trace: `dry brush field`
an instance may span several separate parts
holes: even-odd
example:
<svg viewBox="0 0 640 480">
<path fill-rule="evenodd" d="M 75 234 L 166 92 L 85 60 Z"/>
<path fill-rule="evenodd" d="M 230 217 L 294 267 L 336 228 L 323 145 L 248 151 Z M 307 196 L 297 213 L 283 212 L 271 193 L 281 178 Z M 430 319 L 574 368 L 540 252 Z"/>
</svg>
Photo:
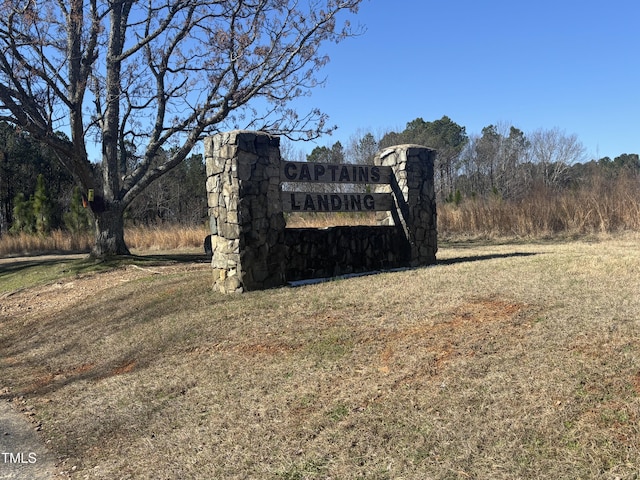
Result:
<svg viewBox="0 0 640 480">
<path fill-rule="evenodd" d="M 0 267 L 0 398 L 21 400 L 50 449 L 60 458 L 60 477 L 78 479 L 550 479 L 631 479 L 640 476 L 640 235 L 630 234 L 565 242 L 452 243 L 441 246 L 438 266 L 225 297 L 211 290 L 211 271 L 206 263 L 123 264 L 96 272 L 77 263 Z M 51 269 L 35 287 L 16 283 L 33 269 Z"/>
</svg>

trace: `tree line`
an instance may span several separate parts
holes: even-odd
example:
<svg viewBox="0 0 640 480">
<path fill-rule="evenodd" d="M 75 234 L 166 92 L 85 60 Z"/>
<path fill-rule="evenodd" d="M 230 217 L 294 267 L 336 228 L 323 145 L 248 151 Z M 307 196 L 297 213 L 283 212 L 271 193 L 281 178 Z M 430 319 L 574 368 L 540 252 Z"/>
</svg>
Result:
<svg viewBox="0 0 640 480">
<path fill-rule="evenodd" d="M 93 215 L 88 207 L 88 192 L 81 189 L 74 180 L 72 173 L 65 169 L 56 157 L 56 152 L 26 133 L 6 122 L 0 122 L 0 235 L 22 232 L 46 235 L 51 229 L 63 229 L 73 233 L 85 232 L 94 229 Z M 202 155 L 195 153 L 146 189 L 130 204 L 125 213 L 126 222 L 133 225 L 155 225 L 161 223 L 196 225 L 204 223 L 207 219 L 205 168 Z M 102 166 L 98 163 L 91 165 L 99 178 Z"/>
<path fill-rule="evenodd" d="M 390 131 L 376 137 L 371 131 L 354 133 L 344 147 L 341 142 L 315 148 L 307 155 L 295 151 L 292 143 L 283 142 L 282 155 L 286 160 L 303 160 L 316 162 L 370 164 L 378 151 L 394 145 L 410 143 L 436 148 L 435 182 L 439 203 L 459 204 L 468 199 L 480 200 L 489 198 L 521 202 L 542 189 L 548 192 L 570 191 L 592 183 L 597 179 L 614 180 L 619 177 L 640 177 L 640 159 L 638 154 L 622 154 L 612 159 L 607 157 L 585 161 L 585 148 L 574 134 L 569 135 L 558 129 L 540 129 L 528 134 L 511 125 L 500 124 L 487 126 L 478 134 L 467 134 L 466 129 L 445 116 L 438 120 L 428 121 L 418 118 L 407 123 L 406 128 L 400 132 Z M 52 229 L 65 229 L 72 233 L 90 230 L 93 226 L 92 210 L 87 207 L 89 193 L 78 188 L 71 174 L 57 160 L 55 151 L 9 123 L 0 121 L 0 235 L 18 231 L 45 234 Z M 199 225 L 207 221 L 207 202 L 205 165 L 201 154 L 193 154 L 144 190 L 128 207 L 124 215 L 130 225 L 149 225 L 166 224 Z M 127 157 L 130 164 L 122 167 L 125 172 L 136 169 L 136 156 L 131 151 Z M 99 179 L 101 164 L 92 164 Z"/>
<path fill-rule="evenodd" d="M 540 189 L 552 192 L 574 189 L 598 176 L 610 178 L 620 175 L 640 175 L 640 160 L 638 154 L 624 153 L 613 159 L 606 157 L 587 161 L 586 149 L 575 134 L 568 134 L 558 128 L 539 129 L 527 134 L 513 125 L 501 124 L 492 124 L 485 127 L 478 134 L 467 134 L 466 129 L 445 115 L 440 119 L 429 122 L 419 117 L 407 123 L 405 129 L 399 132 L 389 131 L 377 137 L 371 132 L 358 132 L 348 140 L 346 147 L 339 141 L 330 146 L 315 147 L 306 157 L 306 161 L 372 163 L 375 153 L 390 146 L 402 144 L 417 144 L 436 149 L 435 184 L 439 203 L 458 203 L 466 199 L 499 198 L 508 201 L 521 201 Z M 283 154 L 298 159 L 294 150 L 286 147 Z"/>
</svg>

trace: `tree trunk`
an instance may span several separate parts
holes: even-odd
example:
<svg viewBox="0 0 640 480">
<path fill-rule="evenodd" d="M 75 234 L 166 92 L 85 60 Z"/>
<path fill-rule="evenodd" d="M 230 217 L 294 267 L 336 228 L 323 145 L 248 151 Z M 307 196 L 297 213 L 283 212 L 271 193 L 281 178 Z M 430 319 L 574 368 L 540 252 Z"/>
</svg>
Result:
<svg viewBox="0 0 640 480">
<path fill-rule="evenodd" d="M 123 208 L 117 205 L 112 204 L 107 206 L 101 211 L 94 211 L 95 221 L 95 243 L 90 256 L 100 258 L 115 255 L 130 255 L 130 252 L 125 243 L 124 238 L 124 225 Z"/>
</svg>

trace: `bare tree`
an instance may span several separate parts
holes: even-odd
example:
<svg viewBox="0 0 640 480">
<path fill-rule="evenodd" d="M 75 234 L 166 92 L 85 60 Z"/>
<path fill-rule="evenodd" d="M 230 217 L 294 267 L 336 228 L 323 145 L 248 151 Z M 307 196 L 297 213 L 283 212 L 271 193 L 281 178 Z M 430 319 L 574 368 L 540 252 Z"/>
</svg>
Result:
<svg viewBox="0 0 640 480">
<path fill-rule="evenodd" d="M 346 153 L 349 162 L 359 164 L 373 164 L 374 155 L 380 150 L 378 139 L 369 131 L 359 130 L 349 137 Z"/>
<path fill-rule="evenodd" d="M 528 157 L 529 143 L 521 130 L 506 123 L 501 122 L 495 125 L 490 125 L 482 129 L 482 135 L 474 141 L 475 154 L 474 159 L 477 164 L 477 171 L 482 173 L 482 185 L 477 191 L 483 194 L 494 192 L 505 198 L 515 198 L 522 195 L 528 187 L 525 169 L 522 168 Z"/>
<path fill-rule="evenodd" d="M 528 190 L 531 184 L 528 165 L 530 143 L 521 130 L 507 123 L 500 122 L 483 128 L 481 135 L 475 134 L 469 136 L 469 140 L 462 152 L 460 158 L 458 185 L 463 193 L 484 197 L 490 194 L 495 194 L 504 199 L 513 199 L 522 197 Z"/>
<path fill-rule="evenodd" d="M 356 13 L 361 0 L 271 0 L 56 0 L 41 3 L 34 0 L 8 0 L 0 5 L 0 120 L 7 120 L 53 148 L 89 196 L 96 221 L 96 243 L 92 253 L 97 256 L 129 253 L 124 240 L 123 211 L 148 185 L 184 160 L 204 135 L 227 128 L 253 128 L 292 136 L 313 138 L 328 130 L 326 116 L 317 109 L 302 117 L 288 107 L 289 101 L 307 93 L 318 84 L 317 73 L 329 59 L 319 49 L 326 41 L 338 41 L 353 34 L 347 21 L 337 25 L 342 12 Z M 101 168 L 96 170 L 89 160 L 87 147 L 93 139 L 101 148 Z M 57 133 L 68 133 L 70 141 Z"/>
<path fill-rule="evenodd" d="M 529 157 L 530 143 L 521 130 L 513 126 L 508 126 L 508 136 L 505 128 L 505 140 L 503 145 L 502 160 L 500 166 L 500 187 L 502 194 L 505 198 L 518 198 L 523 196 L 527 192 L 530 187 L 530 180 L 527 169 L 525 165 Z"/>
<path fill-rule="evenodd" d="M 585 156 L 585 147 L 578 139 L 577 135 L 574 134 L 568 135 L 557 127 L 552 129 L 539 129 L 530 134 L 531 156 L 533 162 L 539 166 L 540 178 L 544 185 L 551 187 L 556 187 L 560 186 L 562 178 L 572 164 L 584 160 Z"/>
<path fill-rule="evenodd" d="M 504 139 L 497 127 L 493 125 L 482 128 L 482 136 L 477 139 L 476 146 L 476 158 L 479 166 L 484 173 L 486 186 L 480 191 L 483 195 L 496 189 L 496 180 L 502 147 Z"/>
</svg>

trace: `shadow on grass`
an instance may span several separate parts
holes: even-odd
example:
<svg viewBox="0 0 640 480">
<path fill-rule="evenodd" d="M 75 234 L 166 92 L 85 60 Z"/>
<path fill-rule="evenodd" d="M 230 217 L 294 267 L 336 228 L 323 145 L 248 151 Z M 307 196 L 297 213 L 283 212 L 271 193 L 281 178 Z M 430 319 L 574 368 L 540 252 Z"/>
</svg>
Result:
<svg viewBox="0 0 640 480">
<path fill-rule="evenodd" d="M 369 271 L 350 273 L 333 277 L 313 278 L 289 281 L 287 283 L 287 287 L 300 287 L 334 281 L 380 274 L 412 270 L 416 268 L 420 268 L 442 266 L 451 265 L 461 263 L 481 261 L 504 258 L 523 257 L 538 255 L 540 253 L 526 252 L 514 252 L 516 253 L 498 254 L 492 254 L 450 258 L 436 261 L 436 264 L 416 267 L 401 267 L 392 269 Z"/>
<path fill-rule="evenodd" d="M 438 238 L 438 246 L 441 248 L 456 249 L 470 249 L 480 247 L 511 246 L 538 245 L 555 245 L 576 242 L 599 243 L 603 240 L 596 234 L 585 234 L 557 233 L 543 236 L 533 237 L 491 237 L 491 236 L 472 238 L 468 238 L 451 236 L 442 236 Z"/>
<path fill-rule="evenodd" d="M 89 296 L 74 302 L 64 309 L 42 316 L 27 329 L 19 328 L 8 329 L 0 334 L 0 352 L 2 357 L 12 359 L 8 368 L 21 370 L 30 381 L 11 392 L 0 392 L 0 401 L 12 398 L 18 395 L 45 395 L 79 381 L 96 381 L 142 369 L 189 346 L 197 336 L 181 322 L 162 322 L 166 318 L 176 318 L 184 314 L 185 304 L 195 298 L 205 298 L 210 288 L 205 282 L 186 281 L 184 277 L 167 278 L 157 282 L 143 282 L 132 287 L 128 284 L 121 286 L 117 285 L 96 297 Z M 110 355 L 96 357 L 92 350 L 102 348 L 106 338 L 115 343 Z M 153 334 L 149 334 L 149 324 L 160 324 Z M 193 261 L 193 257 L 189 255 L 181 258 L 183 262 Z M 176 265 L 176 255 L 171 255 L 172 264 Z"/>
<path fill-rule="evenodd" d="M 77 260 L 70 260 L 62 258 L 55 258 L 57 259 L 48 258 L 44 259 L 36 257 L 29 257 L 29 261 L 22 258 L 18 258 L 14 260 L 4 261 L 0 266 L 0 278 L 7 275 L 29 269 L 39 267 L 49 267 L 59 265 L 66 265 Z"/>
<path fill-rule="evenodd" d="M 0 278 L 7 275 L 19 273 L 32 268 L 43 267 L 53 267 L 58 266 L 62 267 L 60 274 L 76 274 L 109 270 L 132 264 L 142 266 L 157 266 L 187 263 L 206 263 L 210 261 L 210 257 L 205 254 L 181 253 L 169 253 L 165 254 L 134 255 L 110 257 L 98 259 L 83 254 L 68 255 L 64 254 L 21 257 L 6 259 L 0 264 Z"/>
<path fill-rule="evenodd" d="M 3 374 L 0 380 L 0 402 L 23 396 L 32 399 L 42 399 L 70 386 L 85 383 L 84 389 L 99 393 L 105 391 L 101 383 L 114 377 L 145 372 L 148 368 L 160 366 L 173 356 L 184 354 L 200 344 L 201 329 L 188 323 L 184 308 L 198 298 L 207 299 L 210 288 L 206 282 L 195 280 L 198 274 L 181 276 L 152 276 L 152 281 L 115 285 L 98 295 L 79 299 L 63 309 L 40 315 L 26 327 L 17 322 L 9 322 L 10 327 L 0 331 L 0 363 Z M 107 415 L 93 419 L 88 427 L 91 437 L 112 437 L 126 430 L 130 421 L 126 415 L 113 416 Z M 50 425 L 59 439 L 55 448 L 77 457 L 85 455 L 88 448 L 99 444 L 99 440 L 74 441 L 63 426 Z M 168 379 L 167 383 L 157 388 L 157 398 L 174 395 L 176 388 L 192 388 L 177 379 Z M 136 408 L 142 418 L 151 418 L 159 404 L 152 401 Z M 193 256 L 162 255 L 153 261 L 189 262 L 194 260 Z M 130 382 L 140 382 L 140 390 L 145 392 L 151 389 L 136 377 L 132 377 Z M 126 403 L 129 397 L 120 397 L 118 388 L 113 393 L 113 398 Z"/>
<path fill-rule="evenodd" d="M 526 252 L 513 252 L 515 253 L 497 254 L 492 254 L 472 256 L 462 257 L 457 257 L 440 260 L 437 260 L 437 265 L 449 265 L 461 263 L 472 262 L 504 258 L 523 257 L 538 255 L 540 253 Z"/>
<path fill-rule="evenodd" d="M 207 263 L 211 261 L 211 257 L 205 254 L 183 253 L 169 253 L 165 254 L 134 256 L 133 257 L 135 259 L 143 259 L 146 261 L 151 261 L 175 263 Z"/>
</svg>

